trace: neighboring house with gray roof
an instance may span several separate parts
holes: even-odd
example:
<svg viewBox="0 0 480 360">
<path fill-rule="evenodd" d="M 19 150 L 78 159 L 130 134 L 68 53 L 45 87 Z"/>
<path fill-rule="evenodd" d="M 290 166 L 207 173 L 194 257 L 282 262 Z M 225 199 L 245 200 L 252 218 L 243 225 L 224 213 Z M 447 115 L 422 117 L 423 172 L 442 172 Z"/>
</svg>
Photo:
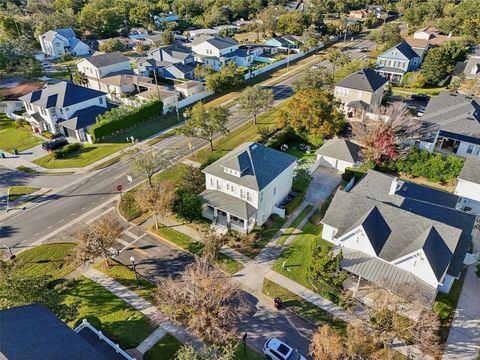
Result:
<svg viewBox="0 0 480 360">
<path fill-rule="evenodd" d="M 417 70 L 421 64 L 422 58 L 419 54 L 416 53 L 408 43 L 403 42 L 389 49 L 377 57 L 375 71 L 388 80 L 395 83 L 401 82 L 405 73 Z"/>
<path fill-rule="evenodd" d="M 360 166 L 362 164 L 361 159 L 361 146 L 358 145 L 346 139 L 335 138 L 326 141 L 317 152 L 317 160 L 311 169 L 313 170 L 320 166 L 335 169 L 339 171 L 344 172 L 346 168 L 351 168 Z"/>
<path fill-rule="evenodd" d="M 381 105 L 384 91 L 384 87 L 387 82 L 387 79 L 379 75 L 373 69 L 365 68 L 355 72 L 343 79 L 335 83 L 334 94 L 336 99 L 338 99 L 342 103 L 344 111 L 350 116 L 356 115 L 362 118 L 364 117 L 375 108 Z"/>
<path fill-rule="evenodd" d="M 464 166 L 460 174 L 457 179 L 457 183 L 455 191 L 455 194 L 459 196 L 460 200 L 457 207 L 466 211 L 469 211 L 477 215 L 480 215 L 480 157 L 470 157 L 465 160 Z"/>
<path fill-rule="evenodd" d="M 203 170 L 206 180 L 206 190 L 199 195 L 205 204 L 203 216 L 213 221 L 214 226 L 219 226 L 243 232 L 248 232 L 256 226 L 262 226 L 272 214 L 285 215 L 285 211 L 276 206 L 290 193 L 293 179 L 293 170 L 297 159 L 292 156 L 257 143 L 245 143 L 232 151 Z"/>
<path fill-rule="evenodd" d="M 20 99 L 24 104 L 26 111 L 26 115 L 25 119 L 30 123 L 34 132 L 49 131 L 53 133 L 59 133 L 76 139 L 79 141 L 86 141 L 91 142 L 88 130 L 96 121 L 96 117 L 111 109 L 112 105 L 107 104 L 106 93 L 74 84 L 68 81 L 62 81 L 52 85 L 48 85 L 42 89 L 34 91 L 23 96 Z"/>
<path fill-rule="evenodd" d="M 0 310 L 0 332 L 1 336 L 0 347 L 0 355 L 1 359 L 20 360 L 40 359 L 57 360 L 69 359 L 74 360 L 92 359 L 101 360 L 134 360 L 134 359 L 85 320 L 74 330 L 69 327 L 46 307 L 40 304 L 31 304 L 8 309 Z"/>
<path fill-rule="evenodd" d="M 401 296 L 405 296 L 406 292 L 419 294 L 426 303 L 431 304 L 438 291 L 448 293 L 455 279 L 459 278 L 472 236 L 475 220 L 474 216 L 457 209 L 458 196 L 421 185 L 408 182 L 376 171 L 370 170 L 349 192 L 337 191 L 322 221 L 323 227 L 322 237 L 336 245 L 336 251 L 342 250 L 344 257 L 341 268 L 362 279 L 389 290 Z"/>
<path fill-rule="evenodd" d="M 480 157 L 480 97 L 468 96 L 457 93 L 443 92 L 437 96 L 431 98 L 421 119 L 430 129 L 429 134 L 423 140 L 419 142 L 419 147 L 427 150 L 431 152 L 436 151 L 447 154 L 453 154 L 462 157 Z"/>
<path fill-rule="evenodd" d="M 50 30 L 39 36 L 39 40 L 42 51 L 46 56 L 48 58 L 59 58 L 66 54 L 70 54 L 74 56 L 82 56 L 89 55 L 91 50 L 89 46 L 77 38 L 75 32 L 70 28 L 60 29 Z"/>
</svg>

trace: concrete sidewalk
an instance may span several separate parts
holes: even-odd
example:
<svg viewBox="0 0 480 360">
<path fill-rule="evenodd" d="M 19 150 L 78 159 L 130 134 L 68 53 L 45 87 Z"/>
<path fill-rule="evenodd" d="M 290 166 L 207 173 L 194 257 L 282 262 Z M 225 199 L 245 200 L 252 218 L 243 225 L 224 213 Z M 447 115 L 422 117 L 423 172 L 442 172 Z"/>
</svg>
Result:
<svg viewBox="0 0 480 360">
<path fill-rule="evenodd" d="M 183 343 L 193 346 L 195 349 L 199 349 L 203 346 L 203 342 L 189 333 L 183 326 L 168 320 L 161 314 L 155 306 L 124 286 L 103 273 L 90 267 L 83 275 L 108 290 L 121 299 L 149 318 L 160 327 Z"/>
</svg>

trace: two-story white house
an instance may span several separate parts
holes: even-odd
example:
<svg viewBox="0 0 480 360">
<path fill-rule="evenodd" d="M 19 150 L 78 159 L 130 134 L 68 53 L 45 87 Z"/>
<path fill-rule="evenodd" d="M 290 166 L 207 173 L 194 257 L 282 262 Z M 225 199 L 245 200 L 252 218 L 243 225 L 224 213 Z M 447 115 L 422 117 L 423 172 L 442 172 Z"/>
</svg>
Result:
<svg viewBox="0 0 480 360">
<path fill-rule="evenodd" d="M 457 179 L 457 183 L 455 191 L 455 194 L 460 197 L 457 207 L 458 208 L 476 215 L 480 215 L 480 157 L 470 157 L 465 160 L 464 166 Z"/>
<path fill-rule="evenodd" d="M 219 71 L 221 67 L 232 61 L 236 66 L 249 67 L 254 60 L 254 54 L 247 49 L 240 49 L 238 43 L 234 40 L 227 37 L 205 36 L 199 36 L 192 41 L 192 49 L 196 61 L 205 65 L 206 66 L 211 66 L 215 71 Z"/>
<path fill-rule="evenodd" d="M 456 195 L 402 180 L 370 169 L 365 176 L 348 192 L 340 190 L 336 193 L 322 221 L 324 239 L 333 243 L 335 252 L 343 251 L 342 269 L 355 276 L 359 287 L 363 281 L 390 291 L 402 297 L 414 294 L 416 299 L 431 305 L 438 291 L 448 293 L 455 279 L 459 279 L 472 236 L 475 220 L 474 216 L 456 208 L 458 200 Z"/>
<path fill-rule="evenodd" d="M 273 213 L 284 217 L 284 210 L 276 206 L 287 196 L 291 189 L 296 158 L 292 156 L 257 143 L 245 143 L 232 151 L 203 170 L 206 180 L 206 190 L 199 195 L 205 204 L 203 216 L 213 221 L 214 226 L 219 226 L 242 232 L 249 232 L 256 226 L 262 226 Z"/>
<path fill-rule="evenodd" d="M 86 75 L 88 79 L 88 87 L 97 90 L 106 92 L 107 86 L 102 84 L 101 79 L 112 76 L 128 74 L 133 75 L 129 59 L 121 53 L 117 51 L 109 53 L 97 53 L 90 57 L 81 60 L 77 65 L 78 71 Z"/>
<path fill-rule="evenodd" d="M 76 85 L 70 82 L 63 81 L 52 85 L 49 85 L 40 90 L 34 91 L 19 98 L 23 101 L 26 112 L 26 119 L 31 125 L 34 132 L 48 131 L 54 133 L 59 133 L 76 139 L 79 141 L 90 141 L 88 133 L 89 128 L 95 123 L 97 116 L 104 113 L 114 107 L 107 103 L 106 94 L 99 91 Z"/>
<path fill-rule="evenodd" d="M 37 82 L 35 83 L 12 83 L 10 86 L 0 87 L 0 112 L 6 113 L 7 115 L 24 110 L 24 104 L 19 98 L 35 90 L 41 89 L 45 84 L 41 82 Z"/>
<path fill-rule="evenodd" d="M 437 96 L 431 98 L 421 119 L 428 126 L 429 134 L 423 140 L 418 142 L 419 147 L 431 152 L 435 151 L 447 154 L 453 154 L 462 157 L 480 157 L 480 97 L 468 96 L 458 93 L 442 92 Z"/>
<path fill-rule="evenodd" d="M 376 107 L 380 106 L 383 97 L 385 84 L 387 83 L 387 79 L 379 75 L 373 70 L 368 68 L 364 68 L 335 83 L 334 94 L 335 98 L 341 102 L 345 113 L 351 117 L 353 116 L 357 116 L 363 119 L 367 114 L 373 111 Z"/>
<path fill-rule="evenodd" d="M 412 48 L 408 43 L 403 42 L 389 49 L 377 57 L 375 71 L 392 82 L 397 83 L 401 82 L 405 73 L 417 70 L 422 62 L 422 57 L 416 52 Z"/>
<path fill-rule="evenodd" d="M 74 56 L 82 56 L 89 55 L 91 50 L 89 46 L 77 38 L 74 32 L 71 28 L 60 29 L 50 30 L 39 36 L 39 40 L 42 51 L 49 58 L 59 58 L 66 54 L 70 54 Z"/>
</svg>

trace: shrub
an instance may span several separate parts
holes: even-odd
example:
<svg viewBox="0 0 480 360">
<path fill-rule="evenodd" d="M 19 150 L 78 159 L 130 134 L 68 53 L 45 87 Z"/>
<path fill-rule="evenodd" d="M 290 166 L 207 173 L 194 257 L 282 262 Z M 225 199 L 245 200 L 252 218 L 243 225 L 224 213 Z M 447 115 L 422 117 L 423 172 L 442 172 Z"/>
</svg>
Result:
<svg viewBox="0 0 480 360">
<path fill-rule="evenodd" d="M 182 189 L 178 189 L 176 192 L 176 200 L 173 207 L 173 212 L 183 219 L 190 222 L 197 219 L 201 218 L 202 206 L 202 202 L 198 196 L 198 195 L 190 191 Z"/>
<path fill-rule="evenodd" d="M 305 192 L 300 192 L 302 193 L 298 193 L 287 205 L 285 211 L 286 209 L 286 214 L 291 214 L 303 201 L 305 196 Z"/>
<path fill-rule="evenodd" d="M 124 193 L 118 207 L 118 210 L 121 216 L 125 218 L 126 220 L 130 221 L 142 215 L 143 213 L 141 209 L 135 200 L 133 191 L 129 191 Z"/>
<path fill-rule="evenodd" d="M 163 103 L 160 101 L 152 101 L 137 108 L 130 112 L 126 112 L 124 108 L 116 108 L 109 111 L 97 118 L 97 123 L 91 127 L 90 132 L 93 140 L 96 141 L 116 133 L 124 131 L 137 126 L 142 123 L 158 116 L 162 114 L 163 108 Z"/>
<path fill-rule="evenodd" d="M 293 180 L 292 189 L 296 192 L 304 192 L 308 187 L 309 186 L 312 179 L 308 170 L 304 168 L 299 168 L 301 169 L 296 170 L 295 175 Z"/>
<path fill-rule="evenodd" d="M 19 118 L 15 120 L 15 123 L 17 127 L 21 127 L 31 125 L 26 120 L 22 118 Z"/>
<path fill-rule="evenodd" d="M 82 149 L 82 145 L 79 143 L 72 143 L 66 145 L 62 148 L 54 151 L 53 154 L 54 158 L 57 159 L 63 158 L 70 154 L 71 154 L 78 151 Z"/>
<path fill-rule="evenodd" d="M 42 130 L 41 135 L 47 138 L 48 139 L 53 139 L 57 137 L 57 134 L 54 134 L 49 131 L 43 131 Z"/>
<path fill-rule="evenodd" d="M 358 181 L 365 173 L 366 172 L 359 169 L 353 168 L 346 168 L 344 173 L 342 175 L 342 179 L 347 182 L 348 182 L 353 178 L 355 178 L 355 181 Z"/>
<path fill-rule="evenodd" d="M 69 53 L 67 53 L 62 56 L 62 61 L 64 61 L 64 62 L 73 60 L 73 56 Z"/>
<path fill-rule="evenodd" d="M 211 154 L 204 163 L 201 164 L 200 169 L 202 170 L 213 163 L 219 159 L 223 156 L 223 154 L 219 152 L 214 152 L 216 153 Z"/>
</svg>

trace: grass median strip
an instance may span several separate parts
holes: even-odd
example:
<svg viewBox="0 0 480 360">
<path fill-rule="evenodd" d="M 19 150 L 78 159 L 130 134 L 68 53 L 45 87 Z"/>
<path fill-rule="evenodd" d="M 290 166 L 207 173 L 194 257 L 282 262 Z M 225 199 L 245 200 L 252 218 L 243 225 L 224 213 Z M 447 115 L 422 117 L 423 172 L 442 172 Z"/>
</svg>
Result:
<svg viewBox="0 0 480 360">
<path fill-rule="evenodd" d="M 309 204 L 304 208 L 298 216 L 294 220 L 291 224 L 284 232 L 279 238 L 277 241 L 277 244 L 283 245 L 285 242 L 289 237 L 295 230 L 309 213 L 310 213 L 314 206 Z"/>
<path fill-rule="evenodd" d="M 22 186 L 13 186 L 8 189 L 9 198 L 9 202 L 13 202 L 19 199 L 20 197 L 29 195 L 41 189 L 36 187 Z"/>
</svg>

